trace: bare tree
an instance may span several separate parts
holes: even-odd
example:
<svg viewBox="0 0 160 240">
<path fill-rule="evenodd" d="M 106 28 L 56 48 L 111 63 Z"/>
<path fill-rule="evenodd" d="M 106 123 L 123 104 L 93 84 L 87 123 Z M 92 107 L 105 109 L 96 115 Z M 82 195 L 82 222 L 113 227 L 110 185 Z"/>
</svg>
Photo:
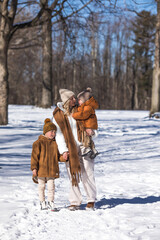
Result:
<svg viewBox="0 0 160 240">
<path fill-rule="evenodd" d="M 67 19 L 77 14 L 89 5 L 94 0 L 83 1 L 77 2 L 79 3 L 73 5 L 71 0 L 65 0 L 61 1 L 57 0 L 53 1 L 49 7 L 49 1 L 47 0 L 42 0 L 44 7 L 45 5 L 43 16 L 43 30 L 42 28 L 43 34 L 43 82 L 42 97 L 42 101 L 41 106 L 44 107 L 51 107 L 53 102 L 52 85 L 52 34 L 52 30 L 51 26 L 53 23 L 53 27 L 56 23 L 60 22 L 65 32 L 66 30 L 67 32 L 67 22 L 66 24 Z M 76 72 L 75 61 L 73 65 L 74 66 L 73 75 L 73 86 L 75 89 L 75 82 Z"/>
<path fill-rule="evenodd" d="M 13 22 L 15 17 L 17 5 L 17 1 L 15 0 L 11 2 L 11 6 L 9 11 L 8 7 L 9 1 L 5 0 L 6 1 L 0 2 L 0 73 L 1 71 L 0 78 L 0 124 L 7 124 L 8 122 L 8 110 L 7 112 L 8 106 L 8 66 L 7 55 L 10 38 L 10 34 L 12 30 L 13 26 Z"/>
<path fill-rule="evenodd" d="M 43 47 L 42 45 L 43 50 L 42 63 L 42 77 L 43 81 L 42 90 L 42 100 L 41 105 L 44 109 L 45 108 L 52 106 L 53 97 L 52 94 L 52 21 L 51 23 L 52 17 L 52 13 L 51 9 L 48 8 L 48 0 L 45 3 L 45 10 L 42 17 L 43 18 L 42 33 L 42 37 Z"/>
<path fill-rule="evenodd" d="M 35 32 L 34 38 L 37 35 L 36 28 L 38 28 L 40 37 L 39 45 L 39 49 L 31 49 L 35 52 L 34 65 L 38 64 L 37 79 L 32 72 L 36 73 L 36 66 L 29 68 L 30 73 L 28 73 L 30 80 L 23 85 L 28 89 L 27 91 L 31 93 L 36 91 L 42 107 L 50 107 L 54 101 L 57 101 L 59 97 L 58 92 L 59 87 L 67 87 L 78 92 L 91 85 L 100 103 L 101 108 L 117 109 L 135 109 L 135 96 L 139 97 L 141 104 L 141 108 L 148 108 L 148 103 L 143 104 L 143 101 L 138 94 L 139 86 L 135 83 L 135 79 L 133 75 L 133 59 L 130 60 L 133 50 L 133 46 L 129 47 L 132 40 L 128 31 L 128 36 L 125 40 L 127 29 L 123 31 L 123 20 L 117 28 L 113 23 L 113 19 L 106 20 L 106 15 L 111 16 L 117 12 L 121 16 L 122 9 L 116 0 L 85 0 L 81 1 L 67 0 L 44 0 L 34 1 L 28 0 L 26 1 L 16 0 L 5 1 L 0 1 L 0 28 L 1 26 L 0 40 L 0 124 L 7 124 L 8 106 L 8 63 L 7 58 L 8 48 L 11 44 L 16 45 L 15 39 L 12 37 L 22 29 L 21 33 L 22 35 L 24 30 L 30 28 L 29 34 Z M 30 4 L 34 4 L 34 8 L 31 7 L 31 15 L 24 17 L 24 22 L 17 18 L 17 14 L 28 7 Z M 36 104 L 38 101 L 35 95 L 23 101 L 27 104 Z M 13 101 L 18 95 L 18 104 L 21 100 L 22 87 L 15 93 Z M 17 75 L 27 79 L 27 74 L 23 71 L 17 71 Z M 55 39 L 51 39 L 56 35 L 57 47 L 52 50 Z M 102 39 L 100 34 L 107 35 L 105 38 L 106 44 L 101 42 Z M 29 67 L 29 62 L 23 55 L 22 62 L 26 61 Z M 12 60 L 12 75 L 14 71 L 15 64 Z M 135 67 L 135 76 L 137 76 L 139 69 Z M 19 86 L 20 82 L 16 81 L 13 87 Z M 27 55 L 32 57 L 31 53 L 24 50 Z M 41 91 L 36 90 L 36 84 L 40 87 Z M 146 93 L 142 98 L 147 97 L 151 93 Z M 106 25 L 108 20 L 110 23 L 110 29 Z M 66 39 L 70 42 L 70 47 L 66 43 Z M 102 51 L 103 43 L 105 46 L 103 53 Z M 31 39 L 31 46 L 35 42 Z M 121 4 L 127 2 L 121 0 Z M 134 11 L 130 4 L 130 10 Z M 98 8 L 98 6 L 103 6 L 103 8 Z M 38 85 L 36 81 L 39 77 Z M 32 87 L 32 92 L 28 90 Z M 80 35 L 83 31 L 84 36 Z M 11 15 L 11 9 L 14 10 Z M 22 86 L 23 80 L 20 81 Z M 130 21 L 128 17 L 126 21 Z M 139 104 L 136 108 L 139 109 Z M 102 24 L 104 27 L 102 31 Z M 14 78 L 16 80 L 16 73 Z M 123 4 L 123 10 L 125 9 Z"/>
<path fill-rule="evenodd" d="M 155 112 L 160 111 L 160 0 L 156 0 L 157 4 L 157 18 L 156 29 L 155 46 L 155 50 L 154 67 L 153 71 L 152 88 L 152 95 L 151 106 L 150 115 L 151 115 Z"/>
<path fill-rule="evenodd" d="M 65 20 L 70 16 L 77 13 L 84 8 L 94 0 L 85 1 L 79 9 L 74 10 L 72 7 L 70 2 L 66 0 L 60 1 L 58 0 L 50 1 L 50 7 L 48 7 L 48 0 L 40 0 L 39 2 L 27 0 L 25 3 L 17 0 L 5 0 L 0 2 L 0 125 L 4 125 L 8 123 L 8 61 L 7 57 L 9 44 L 11 39 L 15 32 L 19 29 L 36 26 L 44 23 L 44 28 L 48 29 L 48 35 L 44 41 L 44 48 L 49 48 L 44 51 L 44 58 L 46 62 L 49 60 L 51 62 L 51 56 L 52 52 L 50 47 L 52 42 L 51 39 L 51 13 L 54 12 L 53 17 L 57 18 L 55 22 L 62 21 L 65 25 Z M 33 2 L 38 6 L 36 15 L 30 20 L 22 23 L 18 23 L 14 24 L 15 17 L 17 13 L 18 2 L 20 4 L 22 4 L 23 9 L 27 4 L 31 4 Z M 63 8 L 66 2 L 68 7 L 73 11 L 67 10 L 68 14 L 64 16 L 61 13 Z M 43 75 L 47 83 L 51 84 L 51 74 L 52 70 L 49 69 L 50 79 L 46 80 L 48 77 L 46 73 Z M 46 67 L 46 63 L 43 62 L 44 69 Z M 49 55 L 47 56 L 45 51 L 48 51 Z M 47 88 L 52 88 L 48 84 Z M 46 96 L 42 98 L 46 100 Z M 51 64 L 50 63 L 49 68 L 51 68 Z M 43 85 L 46 86 L 46 83 Z M 46 106 L 46 103 L 43 104 Z"/>
<path fill-rule="evenodd" d="M 4 125 L 8 123 L 8 59 L 7 59 L 9 44 L 11 39 L 13 35 L 18 29 L 27 27 L 36 26 L 43 12 L 43 4 L 42 7 L 39 11 L 36 17 L 29 21 L 24 23 L 18 23 L 14 25 L 14 22 L 17 10 L 18 2 L 18 0 L 14 0 L 8 1 L 10 0 L 3 0 L 5 1 L 0 1 L 0 125 Z"/>
</svg>

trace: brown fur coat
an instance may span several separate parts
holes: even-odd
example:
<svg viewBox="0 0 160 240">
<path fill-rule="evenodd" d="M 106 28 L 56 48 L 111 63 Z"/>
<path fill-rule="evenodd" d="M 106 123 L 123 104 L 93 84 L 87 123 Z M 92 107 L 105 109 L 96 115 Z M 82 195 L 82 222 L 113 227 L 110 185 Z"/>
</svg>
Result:
<svg viewBox="0 0 160 240">
<path fill-rule="evenodd" d="M 58 162 L 59 160 L 63 161 L 62 159 L 62 155 L 60 158 L 60 153 L 59 155 L 57 144 L 55 140 L 51 140 L 42 135 L 40 135 L 38 139 L 38 140 L 33 143 L 31 159 L 31 170 L 36 169 L 38 170 L 38 177 L 51 177 L 58 178 L 59 176 L 59 167 Z"/>
</svg>

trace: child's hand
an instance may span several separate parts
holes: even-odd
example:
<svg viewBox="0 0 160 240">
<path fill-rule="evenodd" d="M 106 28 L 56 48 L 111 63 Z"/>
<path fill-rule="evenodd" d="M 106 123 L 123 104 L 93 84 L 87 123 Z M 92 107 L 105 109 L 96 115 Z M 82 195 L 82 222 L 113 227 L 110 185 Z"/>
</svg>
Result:
<svg viewBox="0 0 160 240">
<path fill-rule="evenodd" d="M 34 176 L 37 176 L 37 169 L 34 169 L 32 172 Z"/>
<path fill-rule="evenodd" d="M 87 130 L 86 128 L 86 132 L 88 136 L 90 136 L 94 135 L 94 134 L 93 130 L 88 128 Z"/>
</svg>

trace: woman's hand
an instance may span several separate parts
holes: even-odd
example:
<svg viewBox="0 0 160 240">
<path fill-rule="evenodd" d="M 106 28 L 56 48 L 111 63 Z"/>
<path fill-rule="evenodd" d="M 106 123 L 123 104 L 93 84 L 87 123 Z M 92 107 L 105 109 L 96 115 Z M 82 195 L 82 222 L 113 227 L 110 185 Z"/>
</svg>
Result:
<svg viewBox="0 0 160 240">
<path fill-rule="evenodd" d="M 69 152 L 64 152 L 63 155 L 63 159 L 67 161 L 69 156 Z"/>
<path fill-rule="evenodd" d="M 86 128 L 86 132 L 88 136 L 93 136 L 94 135 L 94 131 L 93 130 L 88 128 L 87 130 Z"/>
</svg>

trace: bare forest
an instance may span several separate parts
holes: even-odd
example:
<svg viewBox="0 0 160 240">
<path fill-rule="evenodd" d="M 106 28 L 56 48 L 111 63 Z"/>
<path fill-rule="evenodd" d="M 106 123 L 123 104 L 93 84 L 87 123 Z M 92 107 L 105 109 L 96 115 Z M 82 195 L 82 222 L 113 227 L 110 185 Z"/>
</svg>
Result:
<svg viewBox="0 0 160 240">
<path fill-rule="evenodd" d="M 68 1 L 51 1 L 45 1 L 41 8 L 42 12 L 37 14 L 36 5 L 36 1 L 27 1 L 27 9 L 24 4 L 17 6 L 16 11 L 20 10 L 15 15 L 7 46 L 7 75 L 8 81 L 7 85 L 8 97 L 7 104 L 35 105 L 42 107 L 49 107 L 55 104 L 59 101 L 59 88 L 67 88 L 77 93 L 83 90 L 87 87 L 91 87 L 95 97 L 98 101 L 101 109 L 146 110 L 150 110 L 151 104 L 153 67 L 154 61 L 155 46 L 156 16 L 152 11 L 144 10 L 137 12 L 129 11 L 125 14 L 115 5 L 109 1 L 107 11 L 103 11 L 103 6 L 101 1 L 88 1 L 95 3 L 91 6 L 87 3 L 82 5 L 82 10 L 70 6 L 71 11 L 66 9 L 64 14 L 64 7 L 62 2 L 70 2 Z M 61 2 L 61 5 L 56 5 L 57 2 Z"/>
</svg>

